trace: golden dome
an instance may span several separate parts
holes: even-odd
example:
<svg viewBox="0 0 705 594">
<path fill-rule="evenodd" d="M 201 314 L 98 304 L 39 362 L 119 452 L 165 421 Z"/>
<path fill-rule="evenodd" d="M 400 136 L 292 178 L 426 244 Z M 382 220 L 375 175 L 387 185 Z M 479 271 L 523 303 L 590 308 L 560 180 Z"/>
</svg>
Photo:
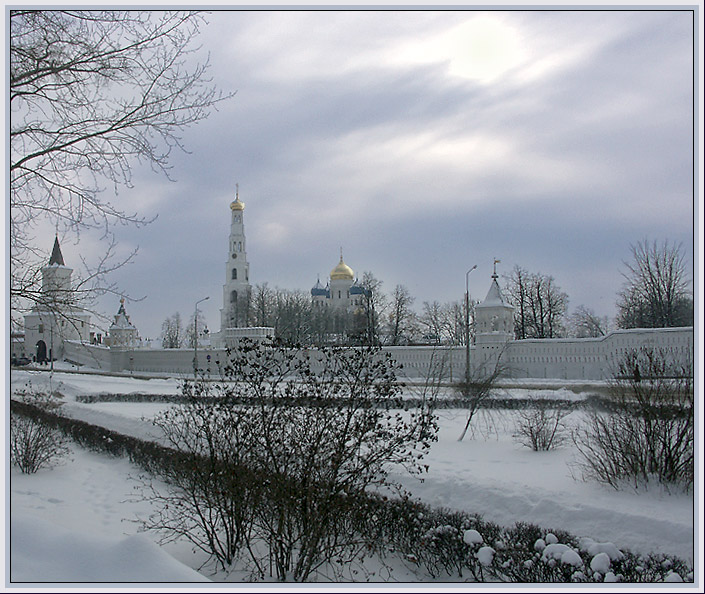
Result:
<svg viewBox="0 0 705 594">
<path fill-rule="evenodd" d="M 235 201 L 233 201 L 230 205 L 231 210 L 236 211 L 243 211 L 245 207 L 245 206 L 244 202 L 240 201 L 239 197 L 237 197 Z"/>
<path fill-rule="evenodd" d="M 343 258 L 341 253 L 340 263 L 331 271 L 330 276 L 330 280 L 354 280 L 354 273 L 352 269 L 344 263 Z"/>
</svg>

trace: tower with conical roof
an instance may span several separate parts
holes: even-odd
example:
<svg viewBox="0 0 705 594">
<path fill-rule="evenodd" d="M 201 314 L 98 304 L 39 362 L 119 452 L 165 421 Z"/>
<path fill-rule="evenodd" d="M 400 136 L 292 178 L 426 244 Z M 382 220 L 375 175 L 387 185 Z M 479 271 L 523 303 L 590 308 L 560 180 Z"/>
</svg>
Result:
<svg viewBox="0 0 705 594">
<path fill-rule="evenodd" d="M 249 266 L 247 258 L 244 225 L 244 214 L 245 204 L 239 199 L 239 185 L 236 185 L 236 199 L 230 204 L 231 220 L 227 260 L 225 266 L 225 283 L 223 287 L 223 306 L 221 310 L 221 335 L 224 336 L 227 328 L 247 327 L 251 294 L 251 286 L 249 282 Z"/>
<path fill-rule="evenodd" d="M 72 269 L 66 266 L 64 260 L 59 241 L 57 236 L 55 240 L 50 258 L 48 264 L 42 268 L 42 293 L 46 295 L 52 295 L 55 301 L 66 301 L 67 296 L 71 290 L 71 283 Z"/>
<path fill-rule="evenodd" d="M 56 236 L 48 264 L 41 269 L 42 277 L 41 290 L 33 308 L 24 318 L 25 330 L 25 352 L 37 362 L 63 358 L 65 341 L 72 340 L 86 342 L 90 339 L 90 314 L 76 304 L 76 294 L 71 281 L 73 269 L 66 266 L 58 238 Z"/>
<path fill-rule="evenodd" d="M 475 349 L 472 366 L 475 370 L 484 367 L 491 371 L 504 349 L 506 344 L 514 338 L 514 324 L 513 319 L 514 309 L 503 294 L 497 281 L 498 277 L 496 270 L 497 259 L 495 260 L 490 288 L 483 302 L 475 305 Z"/>
</svg>

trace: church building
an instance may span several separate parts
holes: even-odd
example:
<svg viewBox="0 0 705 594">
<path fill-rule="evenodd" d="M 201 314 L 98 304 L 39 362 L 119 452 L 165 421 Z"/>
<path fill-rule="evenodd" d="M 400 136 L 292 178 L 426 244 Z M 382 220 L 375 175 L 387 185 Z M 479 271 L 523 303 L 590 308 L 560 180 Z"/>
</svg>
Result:
<svg viewBox="0 0 705 594">
<path fill-rule="evenodd" d="M 341 247 L 340 261 L 337 266 L 331 270 L 329 281 L 324 288 L 319 279 L 311 290 L 313 308 L 328 308 L 339 311 L 353 311 L 362 305 L 365 290 L 355 279 L 354 272 L 344 261 Z"/>
</svg>

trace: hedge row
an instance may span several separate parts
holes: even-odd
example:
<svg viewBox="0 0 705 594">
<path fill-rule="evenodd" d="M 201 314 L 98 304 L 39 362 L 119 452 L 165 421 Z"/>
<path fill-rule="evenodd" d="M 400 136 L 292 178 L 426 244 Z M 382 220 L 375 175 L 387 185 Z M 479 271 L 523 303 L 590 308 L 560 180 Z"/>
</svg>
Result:
<svg viewBox="0 0 705 594">
<path fill-rule="evenodd" d="M 618 403 L 611 399 L 597 395 L 590 395 L 585 398 L 578 400 L 520 398 L 488 398 L 481 401 L 478 408 L 490 410 L 521 410 L 539 406 L 553 408 L 557 407 L 568 410 L 589 410 L 601 412 L 615 412 L 629 406 L 635 414 L 639 412 L 639 405 Z M 84 403 L 121 402 L 162 402 L 178 404 L 188 404 L 193 397 L 174 394 L 157 394 L 135 393 L 122 394 L 100 393 L 99 394 L 77 395 L 75 400 Z M 434 409 L 470 409 L 471 405 L 466 398 L 446 398 L 434 400 Z M 398 408 L 408 410 L 420 407 L 423 401 L 416 398 L 396 398 L 388 404 L 390 409 Z M 676 405 L 661 405 L 657 407 L 663 417 L 670 417 L 688 412 Z M 246 405 L 255 403 L 251 398 L 229 398 L 230 403 Z M 317 400 L 297 398 L 296 404 L 305 403 L 310 406 L 316 406 Z M 219 397 L 199 396 L 206 402 L 217 402 Z M 283 398 L 276 403 L 283 405 L 289 403 Z M 341 405 L 345 404 L 344 400 L 340 400 Z"/>
<path fill-rule="evenodd" d="M 348 519 L 351 528 L 362 535 L 370 544 L 370 550 L 384 559 L 390 557 L 403 559 L 407 566 L 421 575 L 429 575 L 436 579 L 444 578 L 517 583 L 616 581 L 634 583 L 693 580 L 692 570 L 685 561 L 666 555 L 641 556 L 625 551 L 618 551 L 607 543 L 580 542 L 568 533 L 556 530 L 548 531 L 532 524 L 518 523 L 509 528 L 485 521 L 477 515 L 430 506 L 407 498 L 387 498 L 377 494 L 369 494 L 356 506 L 344 506 L 351 511 Z M 87 449 L 125 457 L 150 473 L 161 474 L 171 468 L 191 468 L 200 461 L 197 456 L 184 454 L 152 442 L 121 434 L 108 429 L 47 411 L 27 403 L 11 400 L 11 411 L 57 428 Z"/>
</svg>

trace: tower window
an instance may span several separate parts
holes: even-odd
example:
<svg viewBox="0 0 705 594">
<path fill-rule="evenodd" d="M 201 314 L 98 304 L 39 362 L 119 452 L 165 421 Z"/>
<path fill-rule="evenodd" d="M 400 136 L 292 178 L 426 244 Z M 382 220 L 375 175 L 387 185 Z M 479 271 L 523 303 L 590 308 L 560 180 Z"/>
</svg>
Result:
<svg viewBox="0 0 705 594">
<path fill-rule="evenodd" d="M 242 250 L 242 242 L 238 242 L 238 252 L 241 252 Z"/>
<path fill-rule="evenodd" d="M 237 302 L 237 291 L 233 290 L 230 295 L 230 302 L 233 303 Z"/>
<path fill-rule="evenodd" d="M 232 280 L 236 280 L 237 278 L 237 269 L 235 268 L 232 269 L 232 274 L 231 276 Z"/>
<path fill-rule="evenodd" d="M 43 334 L 44 332 L 44 326 L 43 324 L 39 324 L 38 327 L 38 333 Z"/>
</svg>

